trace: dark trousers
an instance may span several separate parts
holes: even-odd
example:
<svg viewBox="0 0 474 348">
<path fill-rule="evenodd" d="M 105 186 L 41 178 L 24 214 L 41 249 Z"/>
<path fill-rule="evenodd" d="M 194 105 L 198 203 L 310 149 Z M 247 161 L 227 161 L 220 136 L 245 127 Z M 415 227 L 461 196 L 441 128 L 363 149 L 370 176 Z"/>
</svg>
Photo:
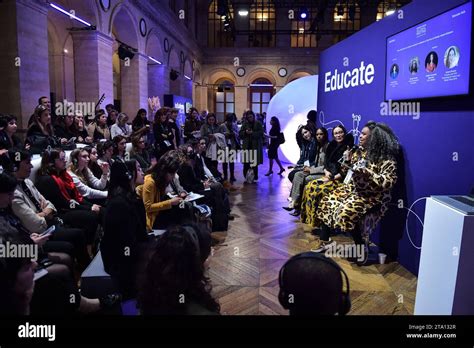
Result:
<svg viewBox="0 0 474 348">
<path fill-rule="evenodd" d="M 153 229 L 165 229 L 170 226 L 174 224 L 178 224 L 189 223 L 194 222 L 193 208 L 190 203 L 186 203 L 182 209 L 178 206 L 173 206 L 171 209 L 160 211 L 154 222 Z"/>
<path fill-rule="evenodd" d="M 227 180 L 228 176 L 228 168 L 230 168 L 230 178 L 235 178 L 234 171 L 235 167 L 235 163 L 231 162 L 232 163 L 224 163 L 226 162 L 222 163 L 224 178 L 224 180 Z"/>
<path fill-rule="evenodd" d="M 81 268 L 85 268 L 90 262 L 90 256 L 88 255 L 87 248 L 86 239 L 84 230 L 77 228 L 69 228 L 61 226 L 57 228 L 55 232 L 52 235 L 49 241 L 46 243 L 44 248 L 46 252 L 62 252 L 67 253 L 72 251 L 69 248 L 71 247 L 66 244 L 70 244 L 73 248 L 72 255 L 75 259 L 76 258 Z"/>
<path fill-rule="evenodd" d="M 256 181 L 258 178 L 258 165 L 254 167 L 251 168 L 251 164 L 249 163 L 244 163 L 243 169 L 243 173 L 244 177 L 245 178 L 249 169 L 253 169 L 254 171 Z"/>
<path fill-rule="evenodd" d="M 329 237 L 331 233 L 331 228 L 324 224 L 322 224 L 321 229 L 319 236 L 322 241 L 329 241 Z M 357 226 L 353 231 L 352 229 L 351 234 L 354 240 L 355 244 L 364 244 L 364 241 L 359 227 Z"/>
<path fill-rule="evenodd" d="M 92 211 L 84 210 L 70 210 L 61 214 L 60 217 L 64 222 L 64 224 L 70 227 L 83 229 L 85 232 L 86 244 L 93 244 L 95 240 L 96 236 L 97 229 L 99 224 L 100 218 L 98 214 Z"/>
</svg>

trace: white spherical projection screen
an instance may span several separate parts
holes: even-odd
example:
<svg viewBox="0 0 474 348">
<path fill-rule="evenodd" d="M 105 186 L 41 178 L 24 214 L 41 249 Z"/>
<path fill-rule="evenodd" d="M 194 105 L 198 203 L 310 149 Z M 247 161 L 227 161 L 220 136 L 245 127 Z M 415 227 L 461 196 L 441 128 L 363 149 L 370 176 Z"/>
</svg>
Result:
<svg viewBox="0 0 474 348">
<path fill-rule="evenodd" d="M 299 158 L 299 149 L 295 137 L 297 130 L 300 125 L 305 125 L 307 121 L 307 113 L 311 110 L 317 110 L 318 75 L 310 75 L 312 76 L 303 77 L 291 82 L 281 89 L 270 101 L 267 111 L 267 130 L 271 129 L 270 120 L 272 116 L 278 117 L 280 121 L 282 132 L 284 132 L 286 141 L 279 147 L 279 158 L 283 161 L 295 164 Z"/>
</svg>

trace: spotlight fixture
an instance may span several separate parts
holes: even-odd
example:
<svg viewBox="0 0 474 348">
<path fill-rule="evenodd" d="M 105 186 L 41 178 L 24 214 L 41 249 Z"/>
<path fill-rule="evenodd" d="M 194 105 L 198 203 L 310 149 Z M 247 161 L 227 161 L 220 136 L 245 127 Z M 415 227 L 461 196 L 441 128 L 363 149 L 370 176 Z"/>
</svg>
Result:
<svg viewBox="0 0 474 348">
<path fill-rule="evenodd" d="M 246 17 L 244 16 L 248 16 L 249 11 L 245 9 L 240 10 L 238 12 L 239 16 Z"/>
<path fill-rule="evenodd" d="M 173 69 L 170 72 L 169 76 L 171 81 L 175 81 L 179 76 L 180 75 L 179 72 Z"/>
<path fill-rule="evenodd" d="M 299 12 L 299 15 L 300 19 L 305 20 L 308 18 L 308 12 L 307 8 L 301 8 Z"/>
<path fill-rule="evenodd" d="M 225 16 L 224 25 L 224 31 L 229 31 L 231 28 L 231 24 L 228 16 Z"/>
<path fill-rule="evenodd" d="M 128 58 L 131 60 L 134 56 L 135 54 L 130 47 L 127 46 L 121 43 L 118 49 L 118 53 L 119 59 L 124 60 Z"/>
<path fill-rule="evenodd" d="M 186 75 L 183 76 L 188 80 L 192 80 L 191 77 L 190 77 Z"/>
<path fill-rule="evenodd" d="M 390 9 L 386 11 L 385 15 L 388 16 L 389 16 L 395 13 L 395 10 L 394 9 Z"/>
<path fill-rule="evenodd" d="M 154 62 L 161 65 L 163 63 L 154 58 L 150 56 L 148 56 L 149 59 Z"/>
</svg>

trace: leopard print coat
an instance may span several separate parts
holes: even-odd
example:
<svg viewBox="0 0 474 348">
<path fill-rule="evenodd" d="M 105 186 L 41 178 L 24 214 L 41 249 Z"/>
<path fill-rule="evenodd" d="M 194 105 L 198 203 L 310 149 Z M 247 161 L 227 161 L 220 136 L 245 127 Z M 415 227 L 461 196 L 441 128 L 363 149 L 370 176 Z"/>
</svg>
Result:
<svg viewBox="0 0 474 348">
<path fill-rule="evenodd" d="M 368 233 L 374 229 L 388 209 L 388 204 L 391 200 L 390 190 L 396 182 L 397 178 L 396 174 L 397 170 L 396 162 L 392 160 L 385 160 L 378 163 L 369 163 L 367 167 L 373 174 L 367 176 L 355 173 L 347 184 L 343 184 L 327 195 L 323 197 L 316 213 L 316 220 L 332 228 L 338 228 L 345 232 L 354 230 L 357 224 L 363 224 L 362 229 L 362 235 L 366 238 Z M 354 154 L 351 159 L 352 164 L 353 164 L 366 157 L 366 152 Z"/>
</svg>

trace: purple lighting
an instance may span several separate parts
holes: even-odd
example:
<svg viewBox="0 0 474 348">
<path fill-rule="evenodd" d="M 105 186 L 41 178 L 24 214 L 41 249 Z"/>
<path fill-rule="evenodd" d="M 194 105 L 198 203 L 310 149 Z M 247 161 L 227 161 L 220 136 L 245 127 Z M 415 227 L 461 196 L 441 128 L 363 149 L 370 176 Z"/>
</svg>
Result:
<svg viewBox="0 0 474 348">
<path fill-rule="evenodd" d="M 92 25 L 86 21 L 63 9 L 57 5 L 52 3 L 50 3 L 50 6 L 60 12 L 68 16 L 72 19 L 74 19 L 90 27 Z"/>
</svg>

